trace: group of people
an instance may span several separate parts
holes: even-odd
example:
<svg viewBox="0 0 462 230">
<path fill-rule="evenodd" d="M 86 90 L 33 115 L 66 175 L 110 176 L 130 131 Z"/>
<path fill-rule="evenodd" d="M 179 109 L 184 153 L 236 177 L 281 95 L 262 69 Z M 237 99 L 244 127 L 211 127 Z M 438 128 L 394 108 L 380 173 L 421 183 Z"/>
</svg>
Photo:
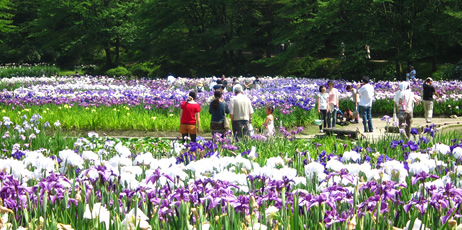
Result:
<svg viewBox="0 0 462 230">
<path fill-rule="evenodd" d="M 230 128 L 228 123 L 227 116 L 229 113 L 233 133 L 236 141 L 240 141 L 245 136 L 249 136 L 252 125 L 252 116 L 254 112 L 250 98 L 244 94 L 244 88 L 239 84 L 233 84 L 232 89 L 234 96 L 230 100 L 229 104 L 224 101 L 223 95 L 226 90 L 227 81 L 224 81 L 224 75 L 221 81 L 217 80 L 216 84 L 210 87 L 214 92 L 214 98 L 209 105 L 209 112 L 211 115 L 211 119 L 210 128 L 213 136 L 217 133 L 224 135 L 226 131 Z M 200 106 L 196 101 L 197 96 L 196 91 L 191 91 L 186 101 L 182 103 L 180 117 L 180 132 L 184 142 L 189 137 L 192 142 L 196 142 L 196 138 L 200 131 L 201 122 L 200 121 Z M 268 105 L 266 109 L 267 118 L 263 124 L 264 128 L 263 135 L 270 136 L 274 135 L 274 118 L 273 113 L 274 109 L 274 105 Z M 260 84 L 258 77 L 254 82 L 258 80 L 258 84 Z M 243 86 L 248 88 L 248 85 Z"/>
<path fill-rule="evenodd" d="M 358 122 L 360 114 L 364 128 L 364 132 L 373 132 L 372 116 L 371 112 L 374 95 L 374 88 L 369 82 L 369 77 L 363 77 L 360 84 L 355 87 L 349 84 L 346 88 L 346 91 L 351 92 L 355 106 L 353 116 L 354 122 Z M 410 90 L 410 81 L 404 81 L 399 84 L 399 89 L 396 93 L 393 100 L 394 108 L 394 113 L 396 115 L 400 129 L 404 132 L 405 136 L 409 139 L 413 118 L 413 112 L 414 104 L 418 104 L 421 99 Z M 333 81 L 328 81 L 328 90 L 323 84 L 319 88 L 319 92 L 317 96 L 317 104 L 319 116 L 323 123 L 319 127 L 322 133 L 323 128 L 335 128 L 336 119 L 339 106 L 339 92 L 334 86 Z M 424 105 L 425 117 L 427 123 L 431 123 L 433 111 L 433 95 L 440 96 L 436 91 L 433 85 L 433 79 L 429 76 L 422 85 L 423 90 L 422 97 Z M 415 77 L 415 73 L 410 78 Z"/>
<path fill-rule="evenodd" d="M 353 117 L 356 117 L 353 122 L 358 122 L 360 113 L 363 119 L 364 132 L 372 132 L 373 130 L 371 110 L 372 106 L 372 102 L 374 95 L 374 87 L 369 82 L 369 78 L 366 76 L 362 78 L 361 83 L 354 88 L 351 84 L 346 87 L 346 91 L 352 92 L 353 100 L 355 105 Z M 319 88 L 319 92 L 317 97 L 318 111 L 323 124 L 322 123 L 319 127 L 322 133 L 323 129 L 323 125 L 328 128 L 335 128 L 337 121 L 337 114 L 339 111 L 339 99 L 340 93 L 334 86 L 334 81 L 328 81 L 328 90 L 323 84 Z"/>
<path fill-rule="evenodd" d="M 228 87 L 228 83 L 224 74 L 220 79 L 218 79 L 214 76 L 211 81 L 209 86 L 209 90 L 212 91 L 216 91 L 214 90 L 220 89 L 225 92 L 228 92 L 228 88 L 231 92 L 234 92 L 234 89 L 236 85 L 240 84 L 237 78 L 233 78 L 232 84 Z M 261 89 L 261 82 L 258 75 L 257 75 L 253 81 L 249 78 L 245 78 L 243 82 L 244 90 L 250 90 L 253 86 L 253 88 L 258 90 Z M 203 92 L 206 90 L 205 89 L 202 82 L 198 82 L 197 86 L 196 87 L 196 92 Z"/>
</svg>

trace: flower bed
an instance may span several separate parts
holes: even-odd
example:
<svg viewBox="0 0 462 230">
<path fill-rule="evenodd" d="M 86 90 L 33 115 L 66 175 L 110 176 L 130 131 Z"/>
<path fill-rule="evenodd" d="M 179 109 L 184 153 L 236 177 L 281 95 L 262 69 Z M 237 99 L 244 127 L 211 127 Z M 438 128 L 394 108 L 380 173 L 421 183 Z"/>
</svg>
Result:
<svg viewBox="0 0 462 230">
<path fill-rule="evenodd" d="M 151 138 L 122 140 L 100 137 L 94 133 L 78 138 L 47 137 L 44 133 L 46 122 L 38 115 L 23 118 L 19 125 L 4 117 L 0 130 L 5 148 L 0 164 L 1 200 L 2 223 L 16 229 L 22 227 L 48 229 L 52 228 L 99 229 L 215 229 L 302 229 L 318 228 L 341 229 L 372 229 L 425 227 L 434 229 L 457 225 L 462 214 L 459 207 L 462 197 L 461 181 L 462 167 L 462 140 L 454 134 L 439 135 L 432 125 L 421 135 L 416 135 L 415 141 L 392 140 L 389 136 L 374 144 L 361 139 L 355 143 L 333 139 L 297 140 L 293 138 L 300 130 L 279 130 L 280 138 L 253 137 L 245 142 L 235 143 L 230 136 L 216 137 L 214 142 L 201 140 L 196 144 L 183 145 L 177 142 Z M 59 141 L 68 141 L 58 147 Z"/>
</svg>

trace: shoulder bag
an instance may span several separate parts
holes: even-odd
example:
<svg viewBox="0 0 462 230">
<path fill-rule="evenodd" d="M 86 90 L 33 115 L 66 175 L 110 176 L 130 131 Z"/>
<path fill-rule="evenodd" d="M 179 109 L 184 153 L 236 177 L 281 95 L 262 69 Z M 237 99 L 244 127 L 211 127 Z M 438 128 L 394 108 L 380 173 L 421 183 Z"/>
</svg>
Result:
<svg viewBox="0 0 462 230">
<path fill-rule="evenodd" d="M 223 123 L 224 129 L 228 130 L 229 128 L 230 130 L 230 123 L 229 119 L 226 115 L 226 108 L 227 104 L 225 102 L 224 104 L 224 115 L 225 117 Z"/>
</svg>

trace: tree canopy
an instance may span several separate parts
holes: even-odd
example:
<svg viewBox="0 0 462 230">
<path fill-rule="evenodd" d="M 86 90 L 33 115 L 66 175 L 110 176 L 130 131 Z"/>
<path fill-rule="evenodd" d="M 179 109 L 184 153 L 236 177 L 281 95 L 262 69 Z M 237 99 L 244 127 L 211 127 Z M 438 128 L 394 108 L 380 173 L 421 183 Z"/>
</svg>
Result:
<svg viewBox="0 0 462 230">
<path fill-rule="evenodd" d="M 37 0 L 32 2 L 24 0 L 0 0 L 0 63 L 40 62 L 55 63 L 62 67 L 71 68 L 80 65 L 96 64 L 100 73 L 119 66 L 131 69 L 133 74 L 163 75 L 169 72 L 179 75 L 236 74 L 295 74 L 304 76 L 348 78 L 374 71 L 378 74 L 399 76 L 405 73 L 409 64 L 428 63 L 434 73 L 439 65 L 447 62 L 455 63 L 461 59 L 462 31 L 462 3 L 458 0 L 257 0 L 243 1 L 239 0 L 201 1 L 179 0 Z"/>
</svg>

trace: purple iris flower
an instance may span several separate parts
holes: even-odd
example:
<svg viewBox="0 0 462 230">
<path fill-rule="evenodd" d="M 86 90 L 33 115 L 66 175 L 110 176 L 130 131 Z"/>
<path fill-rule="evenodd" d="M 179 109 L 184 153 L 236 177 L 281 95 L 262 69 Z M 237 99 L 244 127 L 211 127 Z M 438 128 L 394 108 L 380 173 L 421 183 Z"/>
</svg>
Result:
<svg viewBox="0 0 462 230">
<path fill-rule="evenodd" d="M 439 179 L 439 177 L 435 175 L 431 174 L 428 174 L 424 171 L 420 172 L 422 173 L 413 176 L 412 179 L 412 185 L 413 185 L 419 181 L 421 181 L 425 182 L 426 179 L 430 178 Z"/>
</svg>

